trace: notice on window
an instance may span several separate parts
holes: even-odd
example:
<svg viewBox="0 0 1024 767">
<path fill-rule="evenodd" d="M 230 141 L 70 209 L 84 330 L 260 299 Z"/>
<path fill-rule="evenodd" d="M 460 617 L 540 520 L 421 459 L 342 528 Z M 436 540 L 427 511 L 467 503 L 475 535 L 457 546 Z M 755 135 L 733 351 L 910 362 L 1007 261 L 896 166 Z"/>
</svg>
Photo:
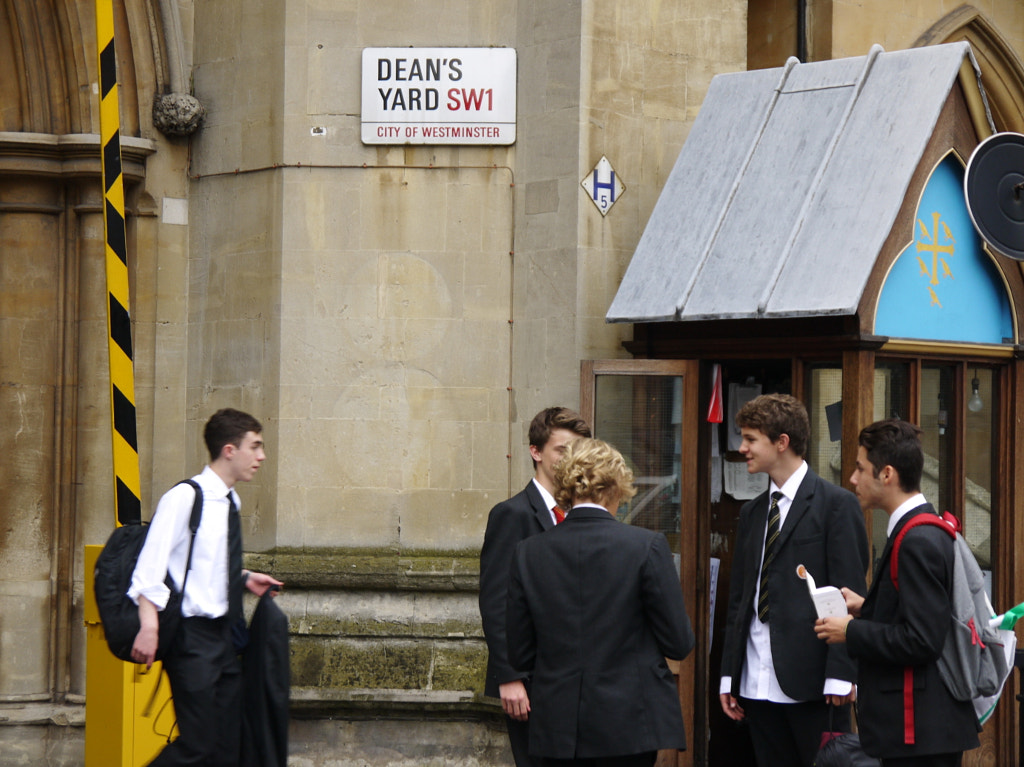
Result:
<svg viewBox="0 0 1024 767">
<path fill-rule="evenodd" d="M 728 386 L 728 429 L 727 450 L 732 451 L 738 450 L 742 441 L 741 428 L 736 424 L 735 417 L 742 406 L 762 393 L 762 388 L 760 384 L 749 382 L 743 385 L 733 383 Z"/>
<path fill-rule="evenodd" d="M 749 473 L 745 462 L 724 461 L 724 491 L 737 500 L 748 500 L 756 497 L 768 489 L 770 479 L 767 473 Z"/>
<path fill-rule="evenodd" d="M 516 140 L 516 50 L 507 48 L 368 48 L 363 50 L 361 136 L 364 144 L 448 144 L 511 145 Z"/>
</svg>

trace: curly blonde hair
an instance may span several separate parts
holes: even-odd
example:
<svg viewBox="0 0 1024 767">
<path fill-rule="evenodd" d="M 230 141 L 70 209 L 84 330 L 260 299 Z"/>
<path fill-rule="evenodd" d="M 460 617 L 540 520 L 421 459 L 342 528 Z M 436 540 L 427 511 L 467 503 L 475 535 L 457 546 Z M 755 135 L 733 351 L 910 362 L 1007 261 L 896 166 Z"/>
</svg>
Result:
<svg viewBox="0 0 1024 767">
<path fill-rule="evenodd" d="M 609 444 L 599 439 L 580 438 L 570 442 L 562 459 L 555 468 L 554 477 L 556 486 L 555 499 L 562 508 L 571 509 L 574 502 L 588 501 L 607 506 L 616 496 L 619 502 L 627 501 L 636 495 L 633 473 L 620 453 Z"/>
</svg>

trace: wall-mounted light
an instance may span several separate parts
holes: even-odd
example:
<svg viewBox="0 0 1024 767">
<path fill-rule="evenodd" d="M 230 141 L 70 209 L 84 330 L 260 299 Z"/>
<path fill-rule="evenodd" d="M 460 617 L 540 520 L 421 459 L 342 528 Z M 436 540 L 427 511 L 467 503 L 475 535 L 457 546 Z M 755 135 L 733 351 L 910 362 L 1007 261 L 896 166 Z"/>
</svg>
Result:
<svg viewBox="0 0 1024 767">
<path fill-rule="evenodd" d="M 975 369 L 975 374 L 971 381 L 972 393 L 968 401 L 967 406 L 968 410 L 976 413 L 981 411 L 984 406 L 984 403 L 979 391 L 980 383 L 977 373 Z"/>
</svg>

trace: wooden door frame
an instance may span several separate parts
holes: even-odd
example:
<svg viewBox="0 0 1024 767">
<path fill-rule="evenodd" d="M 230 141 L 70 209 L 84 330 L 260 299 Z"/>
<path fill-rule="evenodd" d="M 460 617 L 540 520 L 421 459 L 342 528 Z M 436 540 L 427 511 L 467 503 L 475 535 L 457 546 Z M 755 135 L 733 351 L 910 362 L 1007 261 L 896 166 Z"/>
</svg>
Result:
<svg viewBox="0 0 1024 767">
<path fill-rule="evenodd" d="M 581 362 L 580 413 L 590 423 L 594 422 L 596 399 L 595 378 L 600 375 L 645 376 L 679 376 L 683 380 L 681 409 L 680 506 L 681 530 L 693 530 L 693 535 L 680 535 L 680 574 L 681 586 L 696 636 L 695 650 L 678 667 L 677 685 L 689 750 L 677 752 L 676 767 L 689 767 L 701 763 L 706 752 L 706 696 L 708 676 L 709 567 L 696 567 L 692 563 L 709 562 L 709 547 L 706 518 L 698 513 L 697 491 L 700 485 L 698 474 L 699 382 L 700 362 L 696 360 L 621 359 L 617 360 L 585 360 Z M 664 758 L 659 758 L 659 764 L 664 764 Z"/>
</svg>

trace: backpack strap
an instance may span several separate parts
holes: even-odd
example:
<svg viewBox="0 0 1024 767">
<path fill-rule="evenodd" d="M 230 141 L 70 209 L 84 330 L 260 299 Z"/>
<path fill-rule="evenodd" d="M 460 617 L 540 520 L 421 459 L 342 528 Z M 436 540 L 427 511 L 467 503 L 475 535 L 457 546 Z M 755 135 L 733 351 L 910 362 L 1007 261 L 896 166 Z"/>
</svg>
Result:
<svg viewBox="0 0 1024 767">
<path fill-rule="evenodd" d="M 894 539 L 890 559 L 890 576 L 896 590 L 899 591 L 898 576 L 898 552 L 903 539 L 910 529 L 922 525 L 929 525 L 938 527 L 946 531 L 955 540 L 960 528 L 960 521 L 953 515 L 946 510 L 941 517 L 930 513 L 919 513 L 909 519 Z M 903 691 L 904 709 L 904 744 L 911 745 L 915 743 L 913 684 L 913 667 L 908 665 L 904 669 L 904 687 Z"/>
<path fill-rule="evenodd" d="M 959 520 L 947 511 L 941 516 L 925 513 L 919 513 L 908 520 L 894 539 L 890 561 L 890 576 L 895 588 L 899 591 L 898 578 L 898 552 L 903 539 L 912 528 L 925 524 L 938 527 L 946 531 L 954 540 L 961 528 Z"/>
<path fill-rule="evenodd" d="M 191 479 L 185 479 L 177 484 L 187 484 L 193 487 L 195 491 L 195 497 L 192 508 L 189 523 L 190 539 L 185 571 L 182 584 L 182 608 L 184 603 L 184 595 L 188 577 L 191 567 L 191 563 L 196 534 L 202 517 L 203 497 L 202 490 L 198 483 Z"/>
<path fill-rule="evenodd" d="M 176 484 L 187 484 L 193 487 L 195 491 L 195 495 L 189 521 L 190 539 L 185 571 L 183 578 L 181 593 L 183 598 L 190 568 L 195 538 L 202 517 L 203 497 L 202 490 L 198 483 L 191 479 L 185 479 Z M 156 685 L 142 711 L 143 717 L 149 717 L 158 695 L 163 677 L 166 673 L 165 669 L 161 668 L 161 672 Z M 167 741 L 170 742 L 170 736 Z"/>
</svg>

